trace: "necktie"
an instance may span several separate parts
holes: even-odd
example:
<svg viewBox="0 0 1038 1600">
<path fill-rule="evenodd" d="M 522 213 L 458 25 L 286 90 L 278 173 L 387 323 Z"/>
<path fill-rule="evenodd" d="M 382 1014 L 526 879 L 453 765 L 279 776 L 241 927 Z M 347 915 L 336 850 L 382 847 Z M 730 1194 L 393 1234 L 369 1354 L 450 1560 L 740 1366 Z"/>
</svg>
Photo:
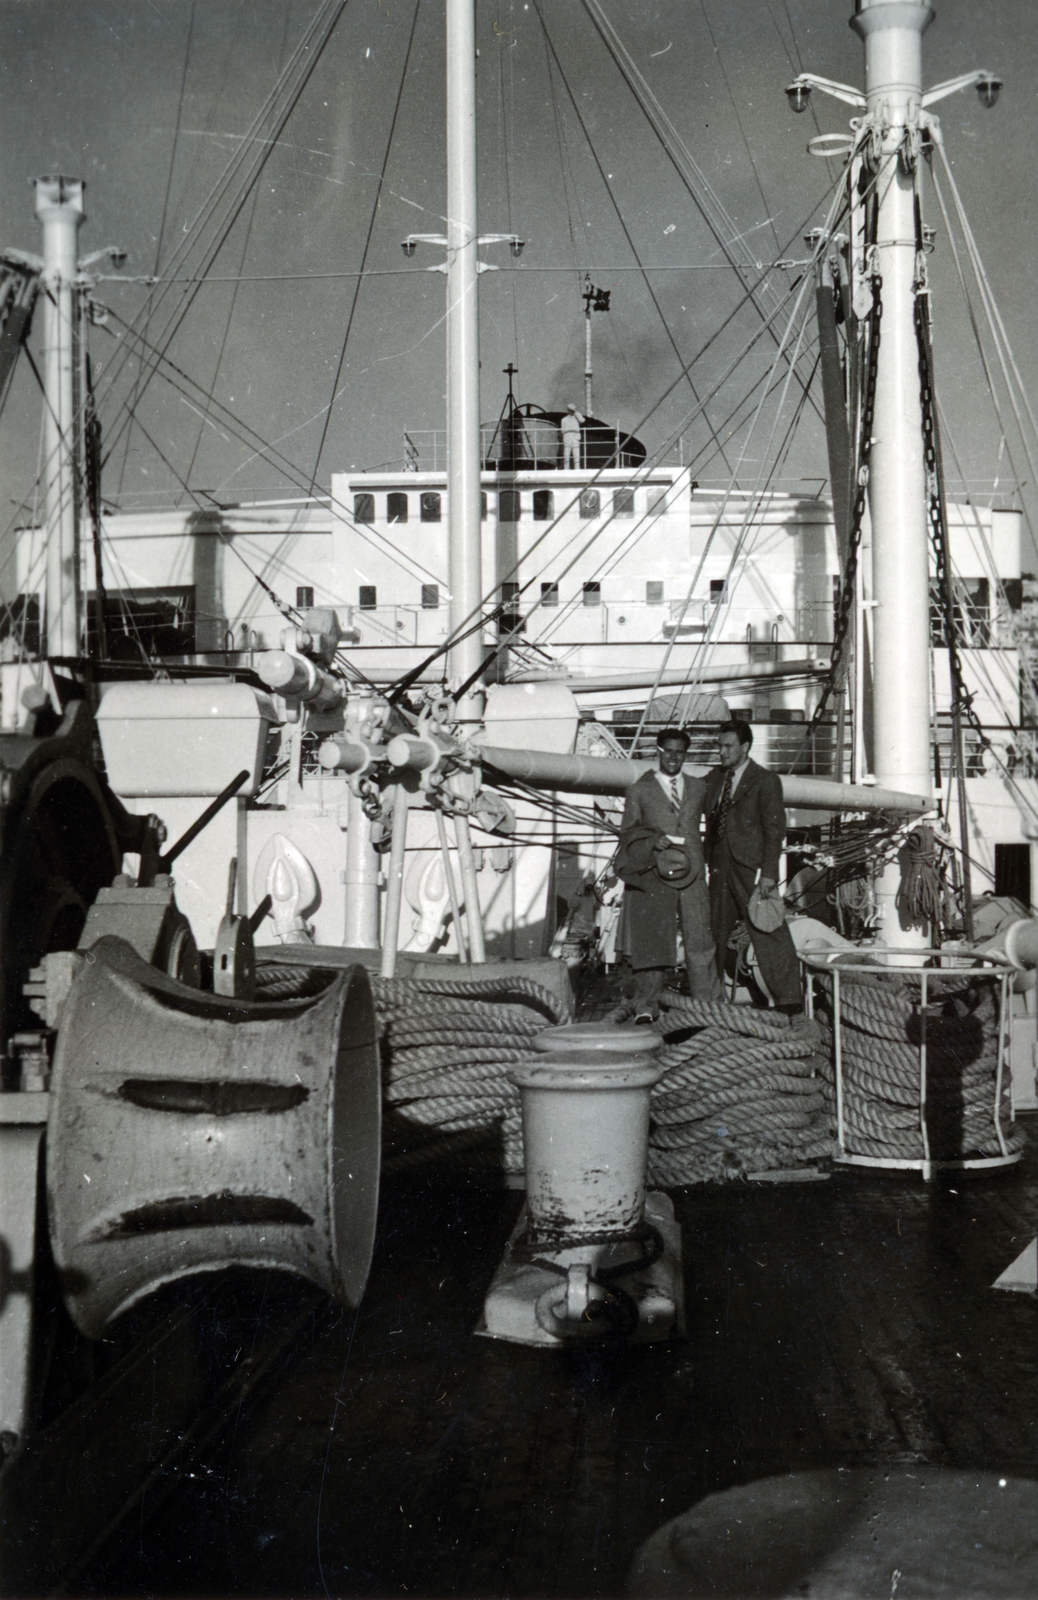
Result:
<svg viewBox="0 0 1038 1600">
<path fill-rule="evenodd" d="M 733 769 L 727 768 L 723 786 L 717 807 L 714 834 L 714 842 L 719 843 L 725 838 L 727 827 L 728 814 L 731 806 L 733 779 Z"/>
<path fill-rule="evenodd" d="M 672 775 L 669 780 L 672 803 L 676 811 L 680 809 L 681 797 L 680 781 L 678 777 Z"/>
</svg>

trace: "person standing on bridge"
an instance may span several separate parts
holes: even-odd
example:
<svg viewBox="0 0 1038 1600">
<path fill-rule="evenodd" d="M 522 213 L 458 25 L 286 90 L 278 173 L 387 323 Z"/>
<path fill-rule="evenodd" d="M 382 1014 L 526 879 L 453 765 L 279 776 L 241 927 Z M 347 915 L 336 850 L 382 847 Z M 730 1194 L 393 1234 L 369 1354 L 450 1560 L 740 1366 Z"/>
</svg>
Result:
<svg viewBox="0 0 1038 1600">
<path fill-rule="evenodd" d="M 570 402 L 561 422 L 561 428 L 563 455 L 563 468 L 578 468 L 582 465 L 581 458 L 581 428 L 586 419 L 577 409 L 574 404 Z"/>
<path fill-rule="evenodd" d="M 635 1002 L 638 1022 L 652 1022 L 668 970 L 677 964 L 677 930 L 680 921 L 689 991 L 694 999 L 719 999 L 723 993 L 715 965 L 700 828 L 705 792 L 703 780 L 681 772 L 690 740 L 686 730 L 672 726 L 657 736 L 659 770 L 646 772 L 627 790 L 616 869 L 626 886 L 624 901 L 624 943 L 635 978 Z"/>
</svg>

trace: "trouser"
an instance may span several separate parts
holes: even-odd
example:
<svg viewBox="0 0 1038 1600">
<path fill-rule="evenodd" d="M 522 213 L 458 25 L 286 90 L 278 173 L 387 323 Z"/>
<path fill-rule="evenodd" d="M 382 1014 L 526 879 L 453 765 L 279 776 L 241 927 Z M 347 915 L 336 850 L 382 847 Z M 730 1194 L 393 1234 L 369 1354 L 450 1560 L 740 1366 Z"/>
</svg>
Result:
<svg viewBox="0 0 1038 1600">
<path fill-rule="evenodd" d="M 563 443 L 564 469 L 572 468 L 577 469 L 580 465 L 580 444 L 579 439 L 569 439 L 564 436 Z"/>
<path fill-rule="evenodd" d="M 747 914 L 749 900 L 755 884 L 758 870 L 735 861 L 723 840 L 715 850 L 710 865 L 710 918 L 716 953 L 717 970 L 723 984 L 729 940 L 737 922 L 744 920 L 756 953 L 762 977 L 775 1006 L 799 1006 L 802 1002 L 802 990 L 798 958 L 788 926 L 784 924 L 773 933 L 763 933 L 752 925 Z"/>
<path fill-rule="evenodd" d="M 688 889 L 679 892 L 677 910 L 684 945 L 686 974 L 691 997 L 695 999 L 717 999 L 722 997 L 722 985 L 717 973 L 710 924 L 709 900 L 705 881 L 701 875 Z M 635 1004 L 638 1012 L 655 1012 L 669 967 L 638 967 L 636 954 L 632 959 L 635 983 Z"/>
</svg>

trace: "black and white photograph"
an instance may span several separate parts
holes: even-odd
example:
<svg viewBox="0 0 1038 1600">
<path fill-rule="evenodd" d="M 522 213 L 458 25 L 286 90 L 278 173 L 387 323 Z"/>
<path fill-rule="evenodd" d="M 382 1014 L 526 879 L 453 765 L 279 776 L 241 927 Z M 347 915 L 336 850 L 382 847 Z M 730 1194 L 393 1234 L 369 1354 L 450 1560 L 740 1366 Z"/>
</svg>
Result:
<svg viewBox="0 0 1038 1600">
<path fill-rule="evenodd" d="M 1038 1593 L 1038 121 L 1038 11 L 1017 0 L 0 0 L 0 1594 L 87 1600 L 1033 1600 Z"/>
</svg>

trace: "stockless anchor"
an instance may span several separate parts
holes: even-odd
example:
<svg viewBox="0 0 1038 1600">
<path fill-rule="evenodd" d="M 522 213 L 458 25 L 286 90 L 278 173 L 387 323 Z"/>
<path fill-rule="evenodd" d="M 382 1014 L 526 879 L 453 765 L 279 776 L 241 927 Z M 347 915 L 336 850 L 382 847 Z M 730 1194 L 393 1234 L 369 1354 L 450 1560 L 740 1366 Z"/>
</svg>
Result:
<svg viewBox="0 0 1038 1600">
<path fill-rule="evenodd" d="M 507 1070 L 521 1093 L 527 1199 L 486 1297 L 478 1334 L 536 1346 L 556 1346 L 583 1341 L 656 1341 L 684 1334 L 680 1232 L 669 1196 L 646 1189 L 650 1092 L 665 1070 L 654 1058 L 660 1036 L 641 1027 L 588 1023 L 547 1027 L 534 1041 L 539 1054 Z"/>
</svg>

